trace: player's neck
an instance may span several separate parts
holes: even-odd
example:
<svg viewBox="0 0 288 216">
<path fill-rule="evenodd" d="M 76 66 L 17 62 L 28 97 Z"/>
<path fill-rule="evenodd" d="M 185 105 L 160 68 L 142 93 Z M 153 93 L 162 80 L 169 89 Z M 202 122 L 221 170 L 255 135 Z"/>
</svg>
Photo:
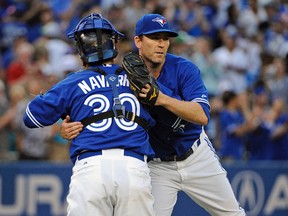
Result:
<svg viewBox="0 0 288 216">
<path fill-rule="evenodd" d="M 163 64 L 162 62 L 162 64 L 154 63 L 155 64 L 151 63 L 153 64 L 147 64 L 147 67 L 149 71 L 153 76 L 153 77 L 157 79 L 160 75 L 162 70 Z"/>
<path fill-rule="evenodd" d="M 113 64 L 113 60 L 107 60 L 109 61 L 100 62 L 102 63 L 92 64 L 86 64 L 85 67 L 87 69 L 91 67 L 97 67 L 102 65 L 105 66 L 112 65 Z"/>
</svg>

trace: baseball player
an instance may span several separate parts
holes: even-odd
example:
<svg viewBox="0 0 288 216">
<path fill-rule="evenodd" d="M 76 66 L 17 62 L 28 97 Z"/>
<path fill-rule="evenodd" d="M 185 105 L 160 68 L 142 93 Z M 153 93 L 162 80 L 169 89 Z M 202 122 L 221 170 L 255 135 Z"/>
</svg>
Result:
<svg viewBox="0 0 288 216">
<path fill-rule="evenodd" d="M 173 208 L 176 202 L 178 191 L 183 191 L 198 204 L 213 216 L 244 216 L 245 212 L 239 205 L 235 197 L 227 177 L 227 174 L 221 165 L 216 155 L 212 144 L 204 131 L 204 127 L 208 122 L 210 115 L 210 107 L 206 88 L 203 83 L 198 67 L 186 59 L 167 53 L 169 46 L 169 38 L 179 36 L 176 32 L 170 30 L 169 24 L 166 18 L 158 14 L 146 14 L 137 21 L 134 42 L 146 64 L 149 71 L 157 80 L 157 81 L 173 91 L 174 94 L 181 98 L 180 100 L 169 96 L 163 97 L 159 97 L 150 113 L 156 119 L 156 124 L 149 132 L 150 142 L 155 152 L 155 158 L 149 162 L 150 173 L 152 181 L 152 190 L 155 200 L 154 208 L 157 216 L 168 216 L 172 214 Z M 145 97 L 144 93 L 139 95 Z"/>
<path fill-rule="evenodd" d="M 239 205 L 236 199 L 224 169 L 221 165 L 212 144 L 204 131 L 204 126 L 208 123 L 210 116 L 210 107 L 206 88 L 203 83 L 198 67 L 186 59 L 167 53 L 170 44 L 169 39 L 178 36 L 177 32 L 172 31 L 166 18 L 158 14 L 146 14 L 137 21 L 134 42 L 149 71 L 159 83 L 172 91 L 171 96 L 160 93 L 157 100 L 150 112 L 156 121 L 156 125 L 149 130 L 150 142 L 155 152 L 155 157 L 148 164 L 152 182 L 152 192 L 155 199 L 154 208 L 157 216 L 170 216 L 177 201 L 177 193 L 182 190 L 193 200 L 213 216 L 245 216 L 245 211 Z M 146 85 L 137 96 L 144 99 L 150 91 L 150 86 Z M 65 122 L 62 125 L 61 135 L 65 136 L 67 130 L 71 130 L 71 126 Z"/>
<path fill-rule="evenodd" d="M 75 39 L 78 51 L 85 69 L 70 74 L 63 80 L 52 87 L 47 93 L 36 96 L 27 106 L 23 121 L 28 128 L 39 128 L 54 124 L 60 118 L 64 119 L 68 114 L 72 121 L 82 121 L 84 126 L 82 132 L 71 142 L 70 157 L 74 165 L 70 185 L 70 190 L 67 198 L 68 204 L 68 216 L 110 216 L 114 215 L 139 216 L 154 216 L 153 203 L 154 199 L 151 192 L 151 180 L 147 163 L 147 157 L 151 157 L 154 153 L 148 141 L 147 129 L 156 123 L 148 112 L 144 110 L 131 90 L 125 73 L 122 68 L 113 63 L 113 59 L 117 56 L 116 43 L 124 35 L 116 30 L 113 25 L 99 14 L 92 13 L 81 20 L 72 32 L 68 34 L 69 38 Z"/>
</svg>

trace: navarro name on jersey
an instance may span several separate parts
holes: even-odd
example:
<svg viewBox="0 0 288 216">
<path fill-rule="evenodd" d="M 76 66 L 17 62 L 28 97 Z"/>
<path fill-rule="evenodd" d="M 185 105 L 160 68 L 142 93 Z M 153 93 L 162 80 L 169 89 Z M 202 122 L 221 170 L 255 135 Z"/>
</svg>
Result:
<svg viewBox="0 0 288 216">
<path fill-rule="evenodd" d="M 79 83 L 78 84 L 79 87 L 85 95 L 86 94 L 98 88 L 111 88 L 107 80 L 106 80 L 104 75 L 95 75 L 97 76 L 93 76 L 89 77 L 87 81 L 83 80 Z M 120 75 L 122 74 L 118 75 L 118 82 L 117 87 L 120 86 L 130 87 L 129 86 L 129 82 L 127 78 L 127 76 L 126 74 Z"/>
</svg>

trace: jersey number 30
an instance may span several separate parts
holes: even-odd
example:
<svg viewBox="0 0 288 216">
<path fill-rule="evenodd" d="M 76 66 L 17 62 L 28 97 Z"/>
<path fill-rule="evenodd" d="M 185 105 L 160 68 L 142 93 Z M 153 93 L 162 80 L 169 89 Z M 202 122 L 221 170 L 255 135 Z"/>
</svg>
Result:
<svg viewBox="0 0 288 216">
<path fill-rule="evenodd" d="M 136 129 L 136 128 L 138 124 L 134 122 L 123 119 L 112 118 L 108 118 L 101 121 L 94 123 L 91 124 L 87 126 L 87 129 L 97 132 L 106 130 L 107 129 L 112 125 L 112 120 L 113 122 L 114 120 L 118 127 L 119 127 L 124 130 L 130 131 Z M 111 110 L 113 105 L 106 96 L 99 94 L 95 94 L 90 96 L 85 100 L 84 104 L 93 108 L 97 104 L 97 108 L 93 109 L 94 113 L 94 115 Z M 139 116 L 140 114 L 140 104 L 136 97 L 133 94 L 129 93 L 121 93 L 119 96 L 121 103 L 125 105 L 125 104 L 129 103 L 131 107 L 131 111 L 135 114 Z"/>
</svg>

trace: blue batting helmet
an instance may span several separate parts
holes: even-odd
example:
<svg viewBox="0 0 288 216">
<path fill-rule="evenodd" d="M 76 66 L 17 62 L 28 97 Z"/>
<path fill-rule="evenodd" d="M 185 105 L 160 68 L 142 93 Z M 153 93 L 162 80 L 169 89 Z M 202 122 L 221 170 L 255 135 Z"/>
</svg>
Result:
<svg viewBox="0 0 288 216">
<path fill-rule="evenodd" d="M 93 13 L 80 20 L 78 24 L 68 35 L 69 38 L 74 38 L 76 41 L 77 48 L 80 56 L 85 63 L 100 63 L 104 60 L 111 59 L 116 57 L 118 53 L 115 45 L 116 45 L 117 41 L 121 39 L 124 35 L 115 29 L 115 27 L 106 19 L 101 16 L 102 15 L 97 13 Z"/>
</svg>

